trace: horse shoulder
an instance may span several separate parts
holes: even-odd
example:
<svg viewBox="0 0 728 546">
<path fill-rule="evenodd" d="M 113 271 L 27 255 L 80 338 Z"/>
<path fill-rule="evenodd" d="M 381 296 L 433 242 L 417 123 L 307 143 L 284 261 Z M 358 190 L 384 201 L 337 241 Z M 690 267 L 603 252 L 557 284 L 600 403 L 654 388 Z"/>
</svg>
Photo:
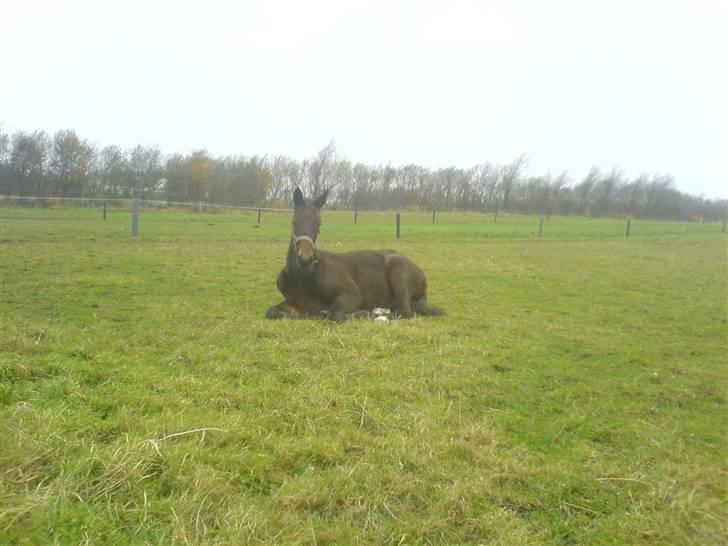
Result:
<svg viewBox="0 0 728 546">
<path fill-rule="evenodd" d="M 300 285 L 295 276 L 290 273 L 285 267 L 280 272 L 277 278 L 276 285 L 280 293 L 285 296 L 292 294 Z"/>
</svg>

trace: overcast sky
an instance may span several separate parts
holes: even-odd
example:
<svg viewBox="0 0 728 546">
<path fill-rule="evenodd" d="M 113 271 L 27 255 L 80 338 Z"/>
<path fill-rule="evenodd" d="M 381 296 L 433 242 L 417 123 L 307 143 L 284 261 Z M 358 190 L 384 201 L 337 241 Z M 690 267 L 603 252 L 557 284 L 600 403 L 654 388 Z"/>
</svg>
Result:
<svg viewBox="0 0 728 546">
<path fill-rule="evenodd" d="M 641 173 L 671 173 L 681 190 L 710 197 L 728 197 L 728 2 L 721 0 L 540 1 L 372 0 L 358 2 L 307 0 L 216 2 L 152 1 L 0 0 L 0 121 L 5 131 L 71 128 L 98 145 L 154 144 L 166 153 L 205 148 L 213 154 L 283 154 L 298 159 L 310 157 L 334 138 L 340 153 L 355 162 L 467 167 L 486 161 L 505 163 L 526 152 L 531 175 L 567 170 L 574 179 L 582 178 L 592 164 L 607 169 L 620 165 L 630 178 Z"/>
</svg>

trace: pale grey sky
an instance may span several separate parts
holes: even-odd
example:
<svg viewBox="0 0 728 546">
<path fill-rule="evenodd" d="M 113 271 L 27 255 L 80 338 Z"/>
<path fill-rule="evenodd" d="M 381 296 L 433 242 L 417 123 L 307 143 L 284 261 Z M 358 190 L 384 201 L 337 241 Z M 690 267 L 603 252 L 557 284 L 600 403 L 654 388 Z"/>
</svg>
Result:
<svg viewBox="0 0 728 546">
<path fill-rule="evenodd" d="M 311 156 L 335 137 L 339 152 L 353 161 L 465 168 L 484 161 L 504 163 L 526 152 L 532 174 L 568 170 L 574 179 L 581 178 L 592 164 L 607 169 L 620 165 L 629 177 L 645 173 L 672 173 L 680 190 L 712 197 L 728 197 L 728 2 L 721 0 L 540 1 L 394 0 L 351 2 L 330 0 L 210 1 L 0 0 L 0 120 L 6 131 L 71 128 L 98 145 L 157 144 L 165 154 L 205 147 L 213 154 L 283 154 L 299 159 Z"/>
</svg>

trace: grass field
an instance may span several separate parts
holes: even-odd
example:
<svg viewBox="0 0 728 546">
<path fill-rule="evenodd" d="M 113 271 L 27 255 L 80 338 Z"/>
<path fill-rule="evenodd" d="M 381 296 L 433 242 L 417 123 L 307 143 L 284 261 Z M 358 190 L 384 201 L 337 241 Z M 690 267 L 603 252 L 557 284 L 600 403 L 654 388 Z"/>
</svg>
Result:
<svg viewBox="0 0 728 546">
<path fill-rule="evenodd" d="M 430 303 L 448 309 L 448 317 L 389 322 L 266 321 L 264 310 L 281 299 L 273 283 L 283 263 L 289 232 L 287 213 L 265 213 L 260 227 L 254 214 L 200 214 L 178 211 L 142 211 L 139 237 L 131 238 L 129 212 L 113 209 L 104 223 L 98 210 L 1 209 L 0 229 L 0 544 L 294 544 L 725 544 L 728 540 L 726 395 L 728 384 L 727 237 L 716 224 L 689 224 L 682 238 L 679 223 L 633 221 L 631 238 L 624 238 L 624 221 L 550 218 L 538 240 L 536 217 L 441 214 L 433 227 L 430 214 L 403 214 L 401 240 L 395 240 L 393 214 L 362 213 L 355 227 L 351 213 L 324 212 L 320 246 L 330 250 L 393 247 L 414 258 L 428 274 Z"/>
</svg>

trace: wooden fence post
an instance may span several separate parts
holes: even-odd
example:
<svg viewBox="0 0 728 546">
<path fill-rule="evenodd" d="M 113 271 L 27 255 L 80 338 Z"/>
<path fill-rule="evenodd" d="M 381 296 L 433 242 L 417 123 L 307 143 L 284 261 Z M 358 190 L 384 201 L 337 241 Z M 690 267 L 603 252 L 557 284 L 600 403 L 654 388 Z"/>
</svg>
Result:
<svg viewBox="0 0 728 546">
<path fill-rule="evenodd" d="M 105 200 L 103 203 L 103 220 L 106 220 L 107 216 L 107 203 Z"/>
<path fill-rule="evenodd" d="M 133 199 L 132 204 L 132 236 L 138 236 L 138 227 L 139 205 L 139 199 Z"/>
<path fill-rule="evenodd" d="M 354 222 L 355 226 L 357 223 L 358 211 L 356 208 L 354 211 Z"/>
<path fill-rule="evenodd" d="M 396 238 L 399 239 L 400 239 L 400 214 L 399 210 L 396 214 Z"/>
<path fill-rule="evenodd" d="M 257 211 L 257 225 L 260 225 L 261 223 L 261 208 L 258 208 Z"/>
<path fill-rule="evenodd" d="M 630 234 L 631 222 L 631 218 L 628 218 L 626 226 L 626 237 L 629 238 Z"/>
<path fill-rule="evenodd" d="M 434 226 L 436 219 L 436 211 L 437 210 L 433 209 L 432 214 L 432 223 Z"/>
</svg>

